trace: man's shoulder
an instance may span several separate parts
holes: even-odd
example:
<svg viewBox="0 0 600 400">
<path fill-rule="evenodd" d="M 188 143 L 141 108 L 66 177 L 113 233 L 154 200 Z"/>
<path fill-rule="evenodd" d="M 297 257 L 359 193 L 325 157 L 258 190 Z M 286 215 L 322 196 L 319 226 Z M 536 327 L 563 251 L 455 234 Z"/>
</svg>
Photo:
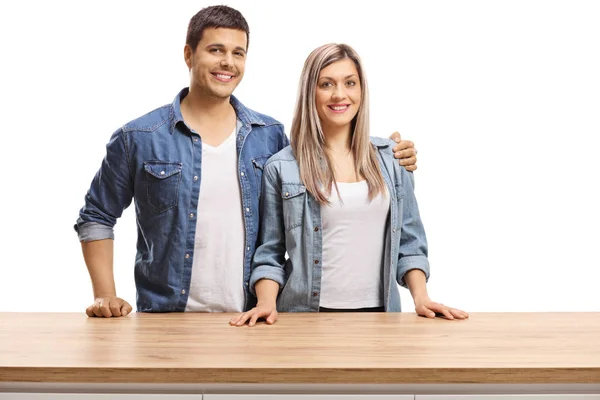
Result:
<svg viewBox="0 0 600 400">
<path fill-rule="evenodd" d="M 274 118 L 266 114 L 261 113 L 251 109 L 246 109 L 251 113 L 253 113 L 257 120 L 262 122 L 265 126 L 279 126 L 283 131 L 283 125 L 281 122 Z"/>
<path fill-rule="evenodd" d="M 273 126 L 280 127 L 283 132 L 283 124 L 279 121 L 272 117 L 266 114 L 261 113 L 244 105 L 239 99 L 232 95 L 230 98 L 230 101 L 236 111 L 236 114 L 238 114 L 238 118 L 242 120 L 242 122 L 249 123 L 255 126 Z"/>
<path fill-rule="evenodd" d="M 173 109 L 171 103 L 157 108 L 143 115 L 128 122 L 122 126 L 123 133 L 136 132 L 152 132 L 163 126 L 169 126 L 168 122 L 170 122 L 173 118 Z"/>
</svg>

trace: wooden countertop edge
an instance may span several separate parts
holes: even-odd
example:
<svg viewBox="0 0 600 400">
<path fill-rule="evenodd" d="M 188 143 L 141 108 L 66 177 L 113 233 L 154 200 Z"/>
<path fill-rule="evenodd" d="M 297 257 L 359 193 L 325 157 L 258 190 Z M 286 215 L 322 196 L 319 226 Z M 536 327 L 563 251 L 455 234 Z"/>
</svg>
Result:
<svg viewBox="0 0 600 400">
<path fill-rule="evenodd" d="M 0 367 L 0 382 L 106 383 L 200 383 L 305 384 L 440 384 L 532 384 L 547 383 L 600 384 L 600 366 L 588 368 L 411 368 L 404 369 L 392 368 L 365 369 L 353 368 L 125 368 L 34 367 Z"/>
</svg>

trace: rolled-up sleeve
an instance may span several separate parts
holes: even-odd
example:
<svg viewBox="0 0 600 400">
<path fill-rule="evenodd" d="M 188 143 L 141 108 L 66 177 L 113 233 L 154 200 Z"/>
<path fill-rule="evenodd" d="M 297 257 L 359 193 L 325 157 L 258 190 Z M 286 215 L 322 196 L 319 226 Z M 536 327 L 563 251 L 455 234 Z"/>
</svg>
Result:
<svg viewBox="0 0 600 400">
<path fill-rule="evenodd" d="M 277 184 L 277 171 L 274 165 L 267 162 L 263 173 L 261 199 L 261 225 L 259 234 L 257 247 L 252 264 L 252 270 L 249 284 L 250 292 L 256 296 L 255 285 L 260 279 L 269 279 L 278 283 L 281 289 L 285 283 L 285 277 L 284 268 L 286 248 L 285 247 L 285 231 L 283 215 L 283 206 L 281 196 L 281 186 Z"/>
<path fill-rule="evenodd" d="M 118 129 L 112 136 L 106 147 L 106 154 L 98 171 L 93 179 L 85 198 L 85 202 L 79 213 L 79 217 L 74 227 L 80 241 L 90 241 L 106 239 L 114 239 L 114 227 L 118 219 L 126 208 L 130 205 L 133 197 L 133 180 L 130 165 L 129 153 L 122 129 Z"/>
<path fill-rule="evenodd" d="M 408 172 L 404 167 L 400 168 L 402 178 L 403 196 L 402 204 L 403 208 L 403 214 L 400 243 L 399 247 L 397 271 L 397 281 L 402 287 L 407 287 L 404 278 L 405 274 L 412 269 L 419 269 L 423 271 L 428 281 L 430 274 L 430 269 L 427 256 L 428 252 L 428 248 L 426 236 L 419 212 L 418 206 L 414 192 L 414 178 L 412 172 Z"/>
</svg>

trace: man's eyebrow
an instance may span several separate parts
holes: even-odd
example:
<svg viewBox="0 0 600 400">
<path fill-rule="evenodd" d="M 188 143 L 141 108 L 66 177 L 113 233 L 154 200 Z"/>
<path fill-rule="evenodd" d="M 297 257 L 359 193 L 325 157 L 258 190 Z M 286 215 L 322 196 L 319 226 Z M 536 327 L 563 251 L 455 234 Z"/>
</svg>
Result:
<svg viewBox="0 0 600 400">
<path fill-rule="evenodd" d="M 212 47 L 225 48 L 226 46 L 224 44 L 218 43 L 207 44 L 206 48 Z M 240 50 L 246 53 L 246 49 L 240 46 L 236 46 L 235 50 Z"/>
</svg>

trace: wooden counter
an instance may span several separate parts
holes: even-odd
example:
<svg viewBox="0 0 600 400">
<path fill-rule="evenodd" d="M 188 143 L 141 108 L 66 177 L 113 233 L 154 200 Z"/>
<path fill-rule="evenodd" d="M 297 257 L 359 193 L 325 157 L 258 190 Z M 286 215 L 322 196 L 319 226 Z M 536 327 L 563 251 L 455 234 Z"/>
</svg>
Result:
<svg viewBox="0 0 600 400">
<path fill-rule="evenodd" d="M 431 320 L 408 313 L 320 313 L 281 314 L 278 322 L 271 327 L 262 323 L 254 327 L 232 327 L 227 324 L 233 314 L 133 314 L 124 318 L 100 319 L 86 317 L 84 313 L 0 313 L 0 382 L 151 383 L 326 383 L 417 384 L 464 383 L 504 384 L 529 383 L 600 383 L 600 313 L 473 313 L 466 321 Z"/>
</svg>

